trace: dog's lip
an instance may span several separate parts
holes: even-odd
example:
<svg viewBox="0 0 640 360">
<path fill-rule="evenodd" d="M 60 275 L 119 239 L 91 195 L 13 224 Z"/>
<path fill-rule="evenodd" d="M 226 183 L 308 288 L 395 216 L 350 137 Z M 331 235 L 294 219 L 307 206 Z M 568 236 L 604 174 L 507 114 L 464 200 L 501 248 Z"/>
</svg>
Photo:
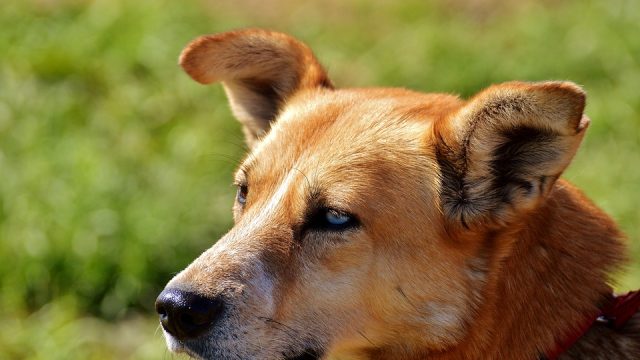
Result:
<svg viewBox="0 0 640 360">
<path fill-rule="evenodd" d="M 304 350 L 300 355 L 285 358 L 284 360 L 321 360 L 322 357 L 321 353 L 313 349 Z M 200 359 L 207 359 L 194 352 L 182 343 L 181 342 L 179 348 L 173 350 L 173 352 L 178 353 L 182 353 L 188 356 L 193 359 L 199 360 Z"/>
<path fill-rule="evenodd" d="M 193 359 L 200 360 L 204 360 L 210 358 L 205 356 L 204 357 L 193 350 L 186 344 L 182 341 L 176 340 L 174 338 L 170 351 L 177 354 L 184 354 L 188 356 Z M 322 360 L 322 352 L 314 348 L 308 348 L 298 355 L 284 358 L 283 360 Z"/>
<path fill-rule="evenodd" d="M 210 359 L 210 357 L 205 355 L 200 354 L 191 349 L 187 346 L 183 345 L 181 350 L 176 352 L 187 355 L 190 359 L 197 360 L 206 360 Z"/>
<path fill-rule="evenodd" d="M 173 353 L 178 354 L 184 354 L 193 359 L 198 360 L 204 360 L 211 359 L 209 356 L 201 354 L 190 346 L 190 341 L 183 341 L 177 339 L 163 329 L 166 337 L 167 337 L 169 350 Z M 324 350 L 321 350 L 323 346 L 307 346 L 303 351 L 296 355 L 284 357 L 283 360 L 319 360 L 323 359 Z"/>
<path fill-rule="evenodd" d="M 176 339 L 170 334 L 171 340 L 168 345 L 169 349 L 172 353 L 179 354 L 184 354 L 193 359 L 203 359 L 203 357 L 198 354 L 182 341 Z"/>
</svg>

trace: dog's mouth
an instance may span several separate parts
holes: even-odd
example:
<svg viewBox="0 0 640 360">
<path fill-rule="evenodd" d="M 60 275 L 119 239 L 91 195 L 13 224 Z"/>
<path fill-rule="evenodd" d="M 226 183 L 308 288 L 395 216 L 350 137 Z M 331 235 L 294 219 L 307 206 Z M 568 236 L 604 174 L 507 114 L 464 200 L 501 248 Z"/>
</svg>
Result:
<svg viewBox="0 0 640 360">
<path fill-rule="evenodd" d="M 296 355 L 287 356 L 282 359 L 284 360 L 321 360 L 323 356 L 323 352 L 314 348 L 308 348 Z M 192 359 L 206 360 L 211 358 L 210 355 L 199 353 L 197 350 L 193 349 L 181 342 L 180 342 L 171 350 L 174 352 L 181 353 L 187 356 Z"/>
</svg>

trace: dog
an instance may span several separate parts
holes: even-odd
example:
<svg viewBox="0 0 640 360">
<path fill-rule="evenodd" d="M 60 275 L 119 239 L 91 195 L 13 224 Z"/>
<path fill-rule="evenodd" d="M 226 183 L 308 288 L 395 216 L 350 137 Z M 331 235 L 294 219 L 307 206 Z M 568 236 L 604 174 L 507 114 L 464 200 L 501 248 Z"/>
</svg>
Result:
<svg viewBox="0 0 640 360">
<path fill-rule="evenodd" d="M 169 349 L 203 359 L 623 359 L 640 359 L 640 314 L 628 309 L 639 297 L 632 294 L 624 301 L 627 314 L 623 324 L 613 325 L 620 317 L 607 316 L 606 308 L 621 308 L 611 295 L 610 275 L 626 263 L 624 237 L 615 222 L 566 180 L 559 179 L 576 152 L 591 120 L 584 115 L 586 92 L 571 82 L 509 82 L 491 86 L 467 100 L 449 94 L 425 94 L 397 88 L 336 89 L 309 47 L 286 34 L 258 29 L 246 29 L 197 38 L 183 50 L 179 62 L 189 76 L 201 84 L 222 82 L 233 113 L 240 122 L 250 151 L 235 174 L 237 194 L 233 208 L 234 228 L 169 282 L 155 302 Z"/>
</svg>

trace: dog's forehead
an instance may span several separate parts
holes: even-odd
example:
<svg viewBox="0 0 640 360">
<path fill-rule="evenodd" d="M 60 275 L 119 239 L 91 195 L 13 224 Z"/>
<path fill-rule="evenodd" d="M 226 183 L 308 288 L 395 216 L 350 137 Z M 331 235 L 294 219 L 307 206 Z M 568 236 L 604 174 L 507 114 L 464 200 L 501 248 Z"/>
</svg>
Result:
<svg viewBox="0 0 640 360">
<path fill-rule="evenodd" d="M 241 167 L 241 175 L 249 185 L 253 204 L 265 202 L 284 212 L 279 215 L 294 218 L 304 211 L 312 199 L 325 205 L 358 214 L 362 218 L 374 218 L 387 208 L 398 208 L 404 206 L 397 203 L 407 201 L 392 195 L 399 191 L 411 194 L 411 199 L 421 204 L 430 203 L 437 178 L 437 162 L 429 134 L 435 119 L 441 116 L 442 106 L 432 106 L 430 97 L 398 96 L 383 96 L 386 94 L 363 94 L 359 91 L 341 93 L 336 91 L 327 94 L 319 92 L 292 99 L 273 125 L 271 131 L 254 148 Z M 415 207 L 405 202 L 405 206 Z"/>
<path fill-rule="evenodd" d="M 353 170 L 384 160 L 402 153 L 419 153 L 425 150 L 425 141 L 429 140 L 425 135 L 435 119 L 441 117 L 460 104 L 457 97 L 446 95 L 431 96 L 400 89 L 358 89 L 354 90 L 322 91 L 308 91 L 291 99 L 273 125 L 268 135 L 256 146 L 246 162 L 247 168 L 264 168 L 270 172 L 276 169 L 289 169 L 293 168 L 320 171 L 331 168 L 344 169 L 347 165 Z"/>
</svg>

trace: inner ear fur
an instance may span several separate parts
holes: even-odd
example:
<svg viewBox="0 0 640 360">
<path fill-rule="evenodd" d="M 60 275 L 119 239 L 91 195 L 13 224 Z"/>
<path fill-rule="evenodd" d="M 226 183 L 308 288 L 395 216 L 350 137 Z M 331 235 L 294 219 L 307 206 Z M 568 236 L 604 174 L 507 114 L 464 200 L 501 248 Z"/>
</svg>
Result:
<svg viewBox="0 0 640 360">
<path fill-rule="evenodd" d="M 190 43 L 182 52 L 179 62 L 183 69 L 196 81 L 203 84 L 222 82 L 228 97 L 234 116 L 242 123 L 247 142 L 251 146 L 270 129 L 270 125 L 281 109 L 286 99 L 301 89 L 319 87 L 334 88 L 326 72 L 306 45 L 288 35 L 276 32 L 258 29 L 241 30 L 199 37 Z"/>
<path fill-rule="evenodd" d="M 590 120 L 583 114 L 586 96 L 581 87 L 569 82 L 545 82 L 535 83 L 511 82 L 490 87 L 476 95 L 461 109 L 439 123 L 436 129 L 437 142 L 436 153 L 441 170 L 441 203 L 445 216 L 467 228 L 475 225 L 506 224 L 516 216 L 535 207 L 549 192 L 555 182 L 571 161 L 583 137 Z"/>
</svg>

